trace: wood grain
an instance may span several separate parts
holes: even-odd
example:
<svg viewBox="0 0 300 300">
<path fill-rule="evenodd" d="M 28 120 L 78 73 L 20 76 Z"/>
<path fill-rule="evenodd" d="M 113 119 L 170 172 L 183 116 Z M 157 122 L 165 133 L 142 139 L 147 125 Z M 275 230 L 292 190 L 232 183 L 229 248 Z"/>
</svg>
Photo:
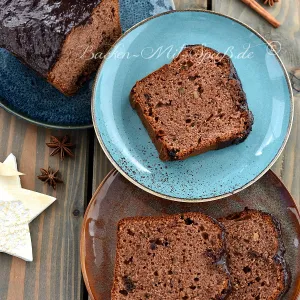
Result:
<svg viewBox="0 0 300 300">
<path fill-rule="evenodd" d="M 174 2 L 176 9 L 180 10 L 181 9 L 206 9 L 207 7 L 207 0 L 174 0 Z"/>
<path fill-rule="evenodd" d="M 114 168 L 104 153 L 100 145 L 96 136 L 95 135 L 94 144 L 94 159 L 93 178 L 93 182 L 92 186 L 93 194 L 102 181 L 109 172 L 109 171 Z"/>
<path fill-rule="evenodd" d="M 28 263 L 0 252 L 0 300 L 42 299 L 46 300 L 51 299 L 82 299 L 83 289 L 79 258 L 79 245 L 80 231 L 85 205 L 87 181 L 88 140 L 89 136 L 86 131 L 75 131 L 63 132 L 41 128 L 11 116 L 0 108 L 0 161 L 4 160 L 9 153 L 13 152 L 17 158 L 19 167 L 26 175 L 22 177 L 22 187 L 55 196 L 58 200 L 30 224 L 33 249 L 34 262 Z M 61 162 L 58 157 L 49 157 L 49 150 L 45 143 L 53 135 L 62 136 L 65 132 L 69 134 L 76 145 L 74 160 L 68 158 Z M 36 178 L 41 167 L 47 168 L 50 164 L 53 169 L 60 169 L 60 174 L 65 183 L 59 186 L 55 192 Z"/>
<path fill-rule="evenodd" d="M 261 34 L 269 41 L 277 41 L 281 43 L 282 48 L 279 54 L 291 76 L 294 94 L 295 111 L 292 131 L 287 145 L 282 154 L 272 169 L 283 181 L 286 186 L 293 196 L 299 207 L 300 205 L 300 140 L 299 136 L 300 126 L 300 55 L 299 47 L 300 43 L 300 5 L 299 1 L 288 0 L 278 2 L 271 8 L 266 6 L 266 8 L 282 25 L 276 29 L 272 28 L 266 21 L 239 0 L 212 0 L 212 9 L 235 18 L 251 26 Z"/>
</svg>

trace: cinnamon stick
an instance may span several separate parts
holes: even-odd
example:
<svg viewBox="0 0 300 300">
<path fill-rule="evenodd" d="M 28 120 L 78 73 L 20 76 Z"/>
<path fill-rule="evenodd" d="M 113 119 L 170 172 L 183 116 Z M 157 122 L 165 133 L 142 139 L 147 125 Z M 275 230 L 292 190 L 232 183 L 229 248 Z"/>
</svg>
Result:
<svg viewBox="0 0 300 300">
<path fill-rule="evenodd" d="M 242 0 L 242 2 L 243 2 L 258 13 L 259 14 L 267 21 L 273 26 L 276 28 L 280 26 L 280 23 L 266 10 L 254 0 Z"/>
</svg>

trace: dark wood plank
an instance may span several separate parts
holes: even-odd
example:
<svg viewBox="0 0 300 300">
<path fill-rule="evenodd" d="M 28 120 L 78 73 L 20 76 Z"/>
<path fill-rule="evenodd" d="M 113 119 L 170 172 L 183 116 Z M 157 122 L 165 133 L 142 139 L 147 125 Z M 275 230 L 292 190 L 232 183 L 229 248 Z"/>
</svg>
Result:
<svg viewBox="0 0 300 300">
<path fill-rule="evenodd" d="M 94 144 L 94 158 L 93 179 L 93 183 L 92 187 L 93 193 L 98 187 L 102 181 L 109 172 L 113 167 L 112 165 L 104 153 L 100 145 L 96 136 L 95 135 Z"/>
<path fill-rule="evenodd" d="M 12 116 L 0 108 L 0 161 L 4 160 L 9 153 L 13 152 L 17 158 L 20 170 L 26 174 L 22 179 L 22 187 L 55 196 L 58 200 L 30 224 L 33 249 L 34 262 L 28 263 L 0 252 L 0 300 L 39 299 L 69 299 L 76 300 L 82 299 L 83 289 L 79 257 L 79 242 L 81 225 L 85 206 L 87 182 L 88 140 L 89 136 L 87 130 L 63 132 L 37 127 Z M 75 154 L 75 159 L 67 159 L 61 163 L 58 157 L 49 157 L 49 150 L 44 143 L 49 140 L 51 134 L 60 136 L 65 134 L 69 134 L 76 145 Z M 36 178 L 41 167 L 47 168 L 49 164 L 53 169 L 60 169 L 61 176 L 65 183 L 58 186 L 57 191 L 45 185 Z"/>
<path fill-rule="evenodd" d="M 247 6 L 240 1 L 234 0 L 220 1 L 222 0 L 212 0 L 212 9 L 238 19 L 244 22 L 252 27 L 265 37 L 268 41 L 277 41 L 281 43 L 282 49 L 279 54 L 291 76 L 294 90 L 295 102 L 295 113 L 292 131 L 287 145 L 284 151 L 272 169 L 283 181 L 286 186 L 291 193 L 298 205 L 300 206 L 300 141 L 299 137 L 300 123 L 300 55 L 299 49 L 300 37 L 300 24 L 299 22 L 300 8 L 298 1 L 290 0 L 281 1 L 275 4 L 273 8 L 264 7 L 282 23 L 281 27 L 275 29 Z M 264 1 L 258 1 L 261 3 Z"/>
</svg>

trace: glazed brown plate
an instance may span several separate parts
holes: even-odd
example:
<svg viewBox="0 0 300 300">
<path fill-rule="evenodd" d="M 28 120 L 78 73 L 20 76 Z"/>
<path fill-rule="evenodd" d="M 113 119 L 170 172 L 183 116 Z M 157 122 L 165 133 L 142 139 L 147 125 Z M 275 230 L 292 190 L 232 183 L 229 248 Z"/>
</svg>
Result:
<svg viewBox="0 0 300 300">
<path fill-rule="evenodd" d="M 174 202 L 156 197 L 138 188 L 122 176 L 114 169 L 108 174 L 95 193 L 87 209 L 84 219 L 81 238 L 81 264 L 84 280 L 91 299 L 96 300 L 110 300 L 110 291 L 112 286 L 114 267 L 118 221 L 128 216 L 149 216 L 199 211 L 206 213 L 216 218 L 240 211 L 246 207 L 261 210 L 273 214 L 282 224 L 283 239 L 286 247 L 286 258 L 292 272 L 292 282 L 290 290 L 283 299 L 288 300 L 297 300 L 300 296 L 300 217 L 296 206 L 291 196 L 285 187 L 272 171 L 268 171 L 261 179 L 246 190 L 218 201 L 202 203 L 184 203 Z"/>
</svg>

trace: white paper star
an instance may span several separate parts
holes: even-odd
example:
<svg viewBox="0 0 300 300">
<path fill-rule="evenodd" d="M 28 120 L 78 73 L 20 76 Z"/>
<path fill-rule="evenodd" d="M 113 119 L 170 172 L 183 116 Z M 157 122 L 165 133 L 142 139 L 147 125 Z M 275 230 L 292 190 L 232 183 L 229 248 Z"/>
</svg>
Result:
<svg viewBox="0 0 300 300">
<path fill-rule="evenodd" d="M 0 176 L 3 176 L 8 177 L 12 176 L 25 175 L 22 173 L 18 172 L 17 167 L 16 159 L 14 155 L 12 154 L 10 154 L 4 162 L 5 163 L 1 163 L 0 161 Z"/>
<path fill-rule="evenodd" d="M 20 258 L 26 261 L 33 261 L 31 238 L 29 228 L 29 223 L 34 219 L 56 200 L 56 198 L 28 190 L 22 188 L 19 176 L 24 174 L 18 172 L 16 159 L 14 155 L 10 154 L 4 162 L 5 163 L 0 163 L 0 251 Z"/>
</svg>

